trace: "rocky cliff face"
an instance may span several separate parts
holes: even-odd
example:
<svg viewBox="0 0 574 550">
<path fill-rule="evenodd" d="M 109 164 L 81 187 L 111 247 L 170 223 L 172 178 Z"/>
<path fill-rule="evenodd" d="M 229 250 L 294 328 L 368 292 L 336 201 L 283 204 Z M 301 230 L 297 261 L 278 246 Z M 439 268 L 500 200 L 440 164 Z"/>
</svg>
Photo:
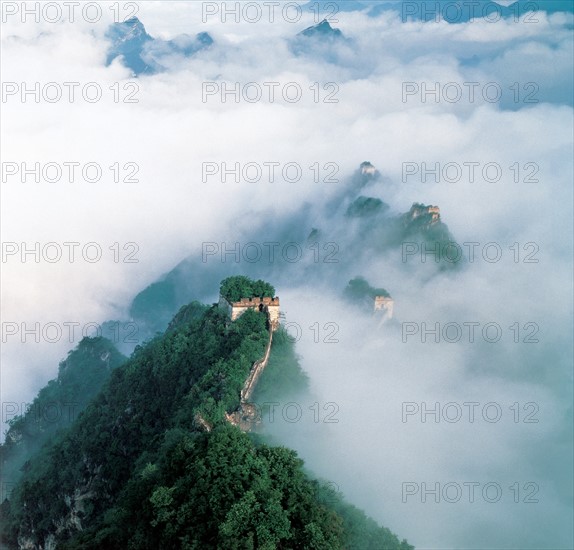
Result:
<svg viewBox="0 0 574 550">
<path fill-rule="evenodd" d="M 119 56 L 123 56 L 123 61 L 126 66 L 131 69 L 136 75 L 155 72 L 156 69 L 151 62 L 144 61 L 143 56 L 147 44 L 154 40 L 146 31 L 144 26 L 139 19 L 135 17 L 121 23 L 116 23 L 107 30 L 106 37 L 113 43 L 108 51 L 107 64 L 108 65 Z"/>
</svg>

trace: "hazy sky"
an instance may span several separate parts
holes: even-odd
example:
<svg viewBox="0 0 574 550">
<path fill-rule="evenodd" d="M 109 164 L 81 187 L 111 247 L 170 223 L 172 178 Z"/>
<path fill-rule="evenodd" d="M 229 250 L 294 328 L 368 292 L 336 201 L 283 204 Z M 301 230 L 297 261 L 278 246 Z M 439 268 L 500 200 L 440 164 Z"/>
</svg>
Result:
<svg viewBox="0 0 574 550">
<path fill-rule="evenodd" d="M 315 344 L 308 330 L 297 347 L 319 403 L 337 402 L 339 424 L 275 423 L 269 429 L 298 450 L 315 472 L 334 481 L 349 498 L 378 521 L 421 548 L 572 548 L 571 408 L 572 254 L 572 15 L 536 13 L 536 22 L 405 23 L 395 11 L 372 18 L 357 12 L 337 14 L 346 41 L 332 45 L 310 44 L 308 54 L 294 55 L 289 39 L 315 22 L 312 12 L 292 23 L 282 19 L 223 23 L 217 14 L 202 22 L 201 2 L 141 2 L 137 14 L 152 36 L 170 39 L 182 33 L 210 32 L 215 46 L 190 59 L 174 56 L 165 59 L 166 73 L 134 79 L 118 60 L 107 68 L 105 32 L 114 15 L 104 3 L 100 22 L 22 22 L 16 14 L 2 24 L 2 81 L 39 87 L 51 98 L 47 83 L 80 83 L 75 101 L 22 100 L 19 92 L 2 98 L 2 243 L 2 393 L 2 402 L 27 403 L 57 371 L 57 365 L 71 347 L 64 323 L 86 325 L 124 317 L 132 297 L 188 255 L 200 255 L 202 242 L 236 242 L 265 220 L 296 215 L 305 203 L 311 204 L 320 226 L 322 208 L 363 160 L 371 160 L 385 177 L 367 193 L 382 198 L 395 212 L 407 212 L 413 202 L 437 205 L 457 242 L 478 242 L 478 260 L 455 275 L 432 277 L 416 257 L 403 265 L 400 253 L 360 260 L 356 273 L 392 292 L 398 322 L 425 323 L 497 323 L 504 329 L 500 342 L 421 343 L 420 333 L 402 342 L 400 328 L 382 328 L 348 311 L 339 298 L 340 289 L 326 276 L 322 309 L 316 307 L 316 289 L 291 287 L 277 289 L 289 317 L 303 325 L 339 323 L 339 344 Z M 304 172 L 300 181 L 223 182 L 217 176 L 201 178 L 203 163 L 298 163 Z M 205 82 L 223 85 L 276 82 L 279 95 L 290 82 L 304 90 L 301 101 L 222 102 L 220 96 L 201 97 Z M 403 402 L 426 404 L 479 402 L 477 422 L 421 422 L 419 413 L 402 422 Z M 37 162 L 102 166 L 101 181 L 67 180 L 67 172 L 54 182 L 8 174 L 14 167 Z M 478 482 L 477 501 L 470 505 L 466 492 L 458 503 L 422 501 L 419 493 L 402 502 L 403 482 L 429 485 Z M 404 162 L 420 170 L 422 163 L 477 168 L 473 183 L 468 176 L 404 174 Z M 58 342 L 21 340 L 22 323 L 59 326 L 65 333 Z M 52 257 L 56 250 L 43 247 L 56 242 L 66 255 L 55 263 L 19 254 L 23 243 Z M 337 164 L 339 183 L 315 182 L 310 166 Z M 490 481 L 503 487 L 501 502 L 486 503 L 479 492 Z M 482 405 L 498 402 L 504 414 L 495 424 L 481 419 Z M 500 262 L 490 263 L 481 256 L 485 244 L 494 242 L 504 251 Z M 91 103 L 80 96 L 87 82 L 102 88 L 102 100 Z M 102 260 L 91 263 L 81 257 L 86 243 L 97 243 L 86 254 L 102 249 Z M 536 403 L 538 423 L 524 423 L 526 403 Z M 529 322 L 537 325 L 539 343 L 524 344 Z M 138 182 L 114 181 L 115 162 L 122 181 L 136 165 Z M 68 262 L 65 242 L 77 242 L 76 261 Z M 523 502 L 534 486 L 538 486 L 538 503 Z M 517 504 L 509 487 L 517 481 L 521 490 Z M 519 344 L 507 327 L 519 323 Z M 439 98 L 421 93 L 438 85 Z M 484 100 L 485 95 L 499 91 L 500 101 Z M 338 103 L 322 102 L 335 89 Z M 513 403 L 519 403 L 519 422 L 514 422 Z M 132 91 L 139 103 L 124 103 Z M 130 252 L 139 263 L 123 263 Z M 340 227 L 341 240 L 352 229 Z"/>
</svg>

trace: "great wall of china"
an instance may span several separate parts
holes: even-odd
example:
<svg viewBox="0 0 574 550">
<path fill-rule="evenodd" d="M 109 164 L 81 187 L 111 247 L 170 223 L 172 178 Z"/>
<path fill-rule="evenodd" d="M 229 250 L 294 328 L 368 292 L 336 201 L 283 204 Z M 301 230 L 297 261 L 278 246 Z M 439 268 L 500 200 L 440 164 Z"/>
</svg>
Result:
<svg viewBox="0 0 574 550">
<path fill-rule="evenodd" d="M 248 309 L 254 309 L 267 315 L 269 326 L 269 337 L 263 357 L 253 363 L 249 374 L 245 381 L 240 393 L 240 403 L 236 410 L 230 413 L 226 413 L 226 418 L 228 422 L 244 431 L 252 431 L 260 422 L 259 412 L 257 406 L 249 401 L 254 392 L 260 377 L 268 363 L 271 351 L 273 339 L 273 333 L 279 328 L 280 309 L 279 298 L 243 298 L 236 302 L 230 302 L 220 295 L 218 306 L 225 310 L 232 321 L 236 319 Z M 381 314 L 381 322 L 392 318 L 394 302 L 390 296 L 376 296 L 374 302 L 374 312 Z M 212 427 L 198 412 L 195 418 L 196 424 L 206 431 L 211 431 Z"/>
<path fill-rule="evenodd" d="M 259 415 L 256 406 L 249 402 L 261 375 L 268 363 L 272 347 L 273 335 L 279 325 L 279 298 L 243 298 L 237 302 L 230 302 L 220 295 L 218 306 L 226 311 L 232 321 L 236 320 L 240 315 L 249 309 L 254 309 L 266 314 L 269 326 L 269 337 L 263 357 L 253 363 L 249 374 L 245 381 L 240 393 L 240 403 L 237 409 L 231 413 L 226 413 L 226 418 L 228 422 L 244 431 L 251 431 L 260 421 Z M 196 425 L 205 431 L 210 432 L 213 426 L 198 412 L 194 418 Z"/>
<path fill-rule="evenodd" d="M 239 427 L 243 431 L 251 431 L 260 421 L 257 407 L 249 402 L 261 375 L 268 363 L 272 346 L 273 334 L 279 325 L 279 298 L 244 298 L 237 302 L 230 303 L 220 296 L 220 306 L 227 310 L 232 320 L 237 319 L 246 309 L 254 309 L 266 313 L 269 325 L 269 339 L 263 357 L 254 363 L 240 393 L 240 403 L 238 408 L 230 414 L 226 412 L 226 419 L 232 424 Z"/>
</svg>

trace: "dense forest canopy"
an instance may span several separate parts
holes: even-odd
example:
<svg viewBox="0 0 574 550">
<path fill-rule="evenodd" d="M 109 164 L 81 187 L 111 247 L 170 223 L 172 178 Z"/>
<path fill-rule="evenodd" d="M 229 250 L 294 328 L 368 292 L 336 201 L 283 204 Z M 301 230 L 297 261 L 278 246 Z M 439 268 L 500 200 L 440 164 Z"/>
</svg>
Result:
<svg viewBox="0 0 574 550">
<path fill-rule="evenodd" d="M 263 354 L 269 335 L 264 314 L 249 309 L 233 323 L 218 306 L 207 307 L 195 302 L 181 308 L 164 333 L 136 348 L 130 359 L 111 370 L 102 388 L 70 427 L 60 431 L 27 461 L 28 466 L 11 494 L 1 505 L 4 543 L 10 548 L 56 545 L 57 549 L 200 549 L 207 548 L 240 549 L 264 548 L 408 550 L 412 547 L 344 501 L 342 496 L 308 474 L 294 451 L 269 444 L 264 435 L 245 434 L 226 420 L 226 414 L 238 408 L 241 388 L 253 364 Z M 273 389 L 296 392 L 305 387 L 307 379 L 299 367 L 292 340 L 281 336 L 271 353 L 270 370 L 262 375 L 261 391 L 273 398 Z M 272 285 L 248 281 L 249 287 L 274 294 Z M 62 381 L 73 386 L 75 377 Z M 84 342 L 75 353 L 91 342 Z"/>
<path fill-rule="evenodd" d="M 350 217 L 367 217 L 384 212 L 389 209 L 389 206 L 380 199 L 371 197 L 360 196 L 347 208 L 346 215 Z"/>
</svg>

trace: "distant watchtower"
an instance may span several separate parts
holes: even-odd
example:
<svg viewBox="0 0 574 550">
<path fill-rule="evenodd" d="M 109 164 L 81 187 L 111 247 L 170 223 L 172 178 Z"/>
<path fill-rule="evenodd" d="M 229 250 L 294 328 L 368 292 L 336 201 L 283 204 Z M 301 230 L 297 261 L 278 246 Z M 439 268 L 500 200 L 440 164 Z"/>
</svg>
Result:
<svg viewBox="0 0 574 550">
<path fill-rule="evenodd" d="M 267 297 L 259 298 L 261 297 L 241 298 L 239 301 L 231 302 L 221 295 L 219 296 L 219 307 L 225 310 L 232 321 L 236 320 L 240 316 L 249 309 L 254 309 L 258 311 L 266 313 L 268 317 L 270 328 L 274 331 L 278 328 L 279 324 L 280 303 L 278 297 L 271 298 Z"/>
<path fill-rule="evenodd" d="M 425 220 L 427 226 L 432 225 L 441 221 L 440 208 L 437 206 L 428 205 L 428 206 L 418 203 L 414 203 L 411 208 L 408 214 L 406 214 L 408 222 L 411 222 L 418 218 Z"/>
<path fill-rule="evenodd" d="M 374 303 L 374 312 L 379 313 L 383 315 L 383 320 L 389 319 L 393 319 L 394 300 L 388 296 L 375 296 Z"/>
<path fill-rule="evenodd" d="M 361 162 L 360 168 L 361 174 L 365 176 L 371 176 L 373 177 L 377 175 L 377 171 L 374 165 L 367 161 L 366 161 L 362 163 Z"/>
</svg>

